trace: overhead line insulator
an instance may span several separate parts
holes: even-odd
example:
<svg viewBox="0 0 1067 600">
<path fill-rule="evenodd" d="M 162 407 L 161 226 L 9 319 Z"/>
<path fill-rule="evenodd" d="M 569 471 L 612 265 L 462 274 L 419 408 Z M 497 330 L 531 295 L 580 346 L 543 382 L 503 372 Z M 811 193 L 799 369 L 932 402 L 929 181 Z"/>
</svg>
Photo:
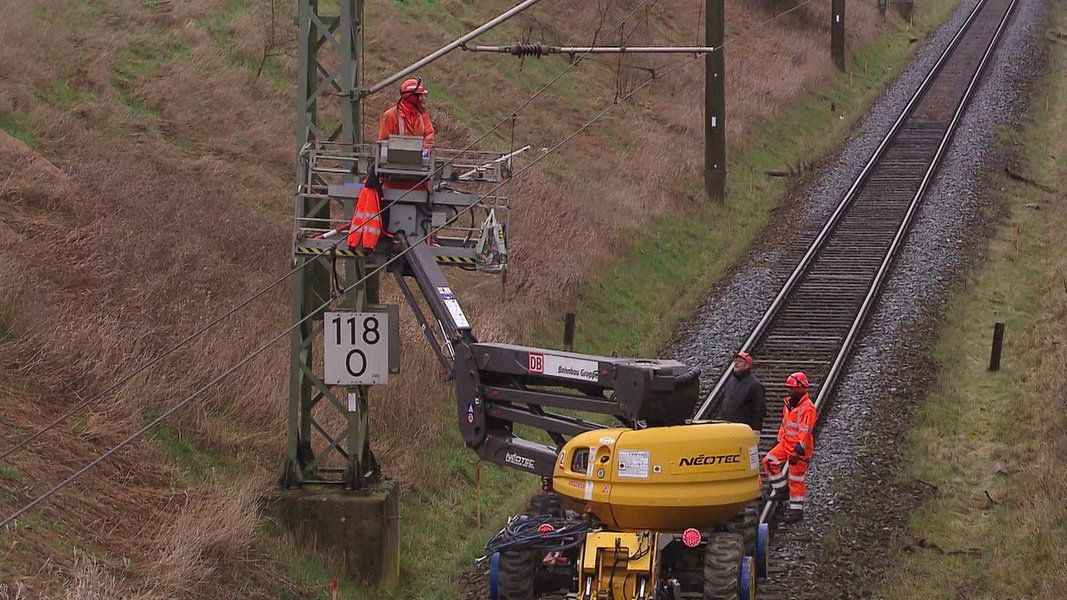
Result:
<svg viewBox="0 0 1067 600">
<path fill-rule="evenodd" d="M 538 43 L 518 43 L 507 47 L 509 53 L 518 56 L 533 56 L 540 57 L 551 53 L 550 47 L 546 45 Z"/>
</svg>

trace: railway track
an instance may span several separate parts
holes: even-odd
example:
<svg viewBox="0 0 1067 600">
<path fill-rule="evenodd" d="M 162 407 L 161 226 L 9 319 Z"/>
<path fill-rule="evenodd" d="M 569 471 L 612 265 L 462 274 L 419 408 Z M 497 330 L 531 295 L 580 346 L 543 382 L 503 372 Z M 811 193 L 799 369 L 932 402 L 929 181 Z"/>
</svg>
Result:
<svg viewBox="0 0 1067 600">
<path fill-rule="evenodd" d="M 804 370 L 813 384 L 809 391 L 820 412 L 832 395 L 833 389 L 870 314 L 925 195 L 951 143 L 953 135 L 1012 16 L 1017 0 L 984 0 L 978 3 L 922 83 L 823 227 L 809 242 L 783 287 L 741 348 L 756 356 L 756 371 L 767 388 L 767 414 L 760 436 L 760 450 L 766 452 L 774 445 L 780 421 L 785 378 L 793 371 Z M 730 372 L 726 371 L 696 412 L 695 419 L 713 418 L 721 402 L 721 390 Z"/>
<path fill-rule="evenodd" d="M 797 268 L 781 267 L 780 276 L 786 283 L 741 349 L 755 353 L 758 374 L 767 386 L 768 409 L 764 427 L 760 434 L 760 449 L 765 452 L 773 445 L 779 424 L 785 377 L 794 370 L 805 370 L 813 381 L 812 394 L 821 410 L 826 404 L 868 315 L 873 309 L 892 263 L 952 138 L 952 134 L 1016 4 L 1014 0 L 987 0 L 979 3 L 864 168 L 821 231 L 797 232 L 793 247 L 781 263 Z M 827 597 L 790 585 L 815 573 L 818 557 L 810 549 L 820 543 L 816 533 L 806 528 L 785 528 L 773 534 L 769 577 L 760 582 L 759 598 L 770 600 L 804 597 Z M 696 412 L 696 418 L 712 418 L 721 399 L 717 397 L 728 374 L 724 372 Z M 545 600 L 570 597 L 560 594 L 540 596 Z"/>
</svg>

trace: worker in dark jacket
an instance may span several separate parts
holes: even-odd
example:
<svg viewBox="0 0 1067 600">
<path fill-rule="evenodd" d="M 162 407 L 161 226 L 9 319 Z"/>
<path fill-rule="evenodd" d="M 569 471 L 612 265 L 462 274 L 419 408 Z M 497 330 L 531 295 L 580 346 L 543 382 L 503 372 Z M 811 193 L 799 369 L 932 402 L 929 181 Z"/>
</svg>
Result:
<svg viewBox="0 0 1067 600">
<path fill-rule="evenodd" d="M 724 386 L 722 407 L 720 414 L 720 418 L 727 421 L 747 424 L 757 433 L 761 430 L 765 412 L 765 390 L 763 384 L 752 371 L 753 360 L 750 354 L 746 352 L 740 352 L 735 356 L 731 373 Z"/>
</svg>

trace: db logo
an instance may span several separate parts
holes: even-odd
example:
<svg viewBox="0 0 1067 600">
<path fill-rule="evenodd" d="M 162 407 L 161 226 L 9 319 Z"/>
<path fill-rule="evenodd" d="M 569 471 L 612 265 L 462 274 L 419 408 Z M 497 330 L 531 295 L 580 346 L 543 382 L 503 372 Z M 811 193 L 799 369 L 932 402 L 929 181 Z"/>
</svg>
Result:
<svg viewBox="0 0 1067 600">
<path fill-rule="evenodd" d="M 528 370 L 530 373 L 543 374 L 544 370 L 544 354 L 534 354 L 532 353 L 528 355 Z"/>
</svg>

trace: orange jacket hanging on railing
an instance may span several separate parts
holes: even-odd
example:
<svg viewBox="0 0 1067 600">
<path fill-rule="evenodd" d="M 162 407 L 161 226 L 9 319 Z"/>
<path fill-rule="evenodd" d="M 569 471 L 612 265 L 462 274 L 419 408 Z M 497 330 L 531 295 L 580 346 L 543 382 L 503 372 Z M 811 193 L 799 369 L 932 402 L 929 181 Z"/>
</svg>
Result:
<svg viewBox="0 0 1067 600">
<path fill-rule="evenodd" d="M 365 184 L 358 197 L 349 232 L 348 241 L 349 248 L 374 248 L 382 234 L 381 203 L 381 197 L 377 189 L 373 185 Z"/>
</svg>

